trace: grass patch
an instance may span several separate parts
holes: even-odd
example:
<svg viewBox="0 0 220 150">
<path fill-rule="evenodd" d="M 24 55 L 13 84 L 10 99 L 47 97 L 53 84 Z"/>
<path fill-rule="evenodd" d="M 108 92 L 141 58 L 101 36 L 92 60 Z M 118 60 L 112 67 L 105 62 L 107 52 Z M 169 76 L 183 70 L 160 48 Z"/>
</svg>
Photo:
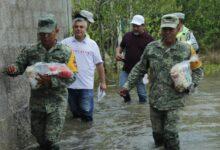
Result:
<svg viewBox="0 0 220 150">
<path fill-rule="evenodd" d="M 209 64 L 220 64 L 220 51 L 215 51 L 213 52 L 209 52 L 205 54 L 202 54 L 201 57 L 203 62 Z"/>
<path fill-rule="evenodd" d="M 201 59 L 203 63 L 203 65 L 205 76 L 208 76 L 213 75 L 219 72 L 220 72 L 220 52 L 216 51 L 211 51 L 209 52 L 201 55 Z"/>
<path fill-rule="evenodd" d="M 205 64 L 203 65 L 205 76 L 209 76 L 217 73 L 220 72 L 220 64 Z"/>
</svg>

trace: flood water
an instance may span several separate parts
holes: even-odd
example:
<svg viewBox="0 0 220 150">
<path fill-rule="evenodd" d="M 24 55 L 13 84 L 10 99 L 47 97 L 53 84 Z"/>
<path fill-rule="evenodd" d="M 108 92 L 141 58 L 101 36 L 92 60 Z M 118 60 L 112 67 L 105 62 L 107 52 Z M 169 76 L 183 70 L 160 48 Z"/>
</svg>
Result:
<svg viewBox="0 0 220 150">
<path fill-rule="evenodd" d="M 133 99 L 131 104 L 125 104 L 117 93 L 117 87 L 113 87 L 107 90 L 107 95 L 99 104 L 96 100 L 94 115 L 94 121 L 93 125 L 84 123 L 76 119 L 72 119 L 70 114 L 67 115 L 66 122 L 62 136 L 61 145 L 61 150 L 139 150 L 155 150 L 152 134 L 151 124 L 149 116 L 149 104 L 139 104 L 134 91 L 133 92 L 132 99 Z M 179 134 L 181 143 L 181 150 L 220 150 L 220 94 L 219 90 L 220 84 L 220 74 L 214 76 L 205 78 L 201 83 L 198 91 L 188 98 L 187 104 L 181 111 L 181 119 L 179 128 L 180 128 Z"/>
</svg>

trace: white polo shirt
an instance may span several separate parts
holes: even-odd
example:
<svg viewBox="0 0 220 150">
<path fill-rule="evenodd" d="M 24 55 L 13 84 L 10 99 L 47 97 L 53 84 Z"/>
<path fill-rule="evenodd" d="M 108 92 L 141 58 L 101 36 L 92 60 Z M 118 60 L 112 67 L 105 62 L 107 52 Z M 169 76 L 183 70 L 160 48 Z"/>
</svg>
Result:
<svg viewBox="0 0 220 150">
<path fill-rule="evenodd" d="M 76 76 L 76 80 L 73 84 L 69 86 L 69 88 L 76 89 L 93 89 L 94 85 L 94 75 L 96 67 L 96 64 L 103 63 L 98 45 L 97 44 L 95 41 L 87 37 L 82 41 L 80 42 L 75 39 L 75 37 L 69 37 L 60 42 L 72 48 L 75 54 L 76 58 L 77 68 L 78 68 L 78 72 Z"/>
</svg>

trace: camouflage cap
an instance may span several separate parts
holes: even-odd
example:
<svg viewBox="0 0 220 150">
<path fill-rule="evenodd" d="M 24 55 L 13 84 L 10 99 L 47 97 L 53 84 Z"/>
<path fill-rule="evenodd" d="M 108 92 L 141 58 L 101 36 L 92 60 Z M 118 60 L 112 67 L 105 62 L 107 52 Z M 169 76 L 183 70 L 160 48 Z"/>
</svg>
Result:
<svg viewBox="0 0 220 150">
<path fill-rule="evenodd" d="M 179 20 L 176 15 L 172 14 L 169 14 L 162 16 L 161 21 L 161 28 L 168 27 L 172 28 L 176 28 L 178 26 L 179 22 Z"/>
<path fill-rule="evenodd" d="M 178 13 L 172 13 L 175 15 L 180 19 L 185 19 L 185 14 L 180 12 L 176 12 Z"/>
<path fill-rule="evenodd" d="M 40 18 L 39 17 L 38 24 L 38 33 L 49 33 L 53 32 L 57 25 L 57 22 L 54 15 L 52 14 L 49 14 L 45 15 Z"/>
</svg>

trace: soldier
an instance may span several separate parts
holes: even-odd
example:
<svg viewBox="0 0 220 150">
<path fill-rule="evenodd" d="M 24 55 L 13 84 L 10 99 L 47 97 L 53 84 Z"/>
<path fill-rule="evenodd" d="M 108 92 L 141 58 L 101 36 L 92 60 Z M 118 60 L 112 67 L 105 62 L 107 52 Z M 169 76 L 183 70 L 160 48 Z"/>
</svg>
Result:
<svg viewBox="0 0 220 150">
<path fill-rule="evenodd" d="M 173 82 L 170 75 L 170 71 L 172 67 L 176 64 L 189 59 L 193 55 L 195 55 L 195 52 L 191 46 L 186 43 L 181 42 L 176 40 L 176 35 L 178 31 L 177 27 L 179 22 L 178 18 L 175 15 L 169 14 L 163 16 L 161 20 L 161 40 L 156 41 L 149 44 L 146 48 L 142 56 L 140 61 L 134 67 L 129 75 L 128 80 L 120 91 L 120 95 L 124 96 L 137 82 L 139 78 L 149 71 L 150 87 L 150 93 L 149 97 L 150 103 L 150 117 L 152 125 L 153 132 L 153 136 L 155 143 L 156 147 L 162 146 L 164 145 L 166 150 L 180 150 L 177 126 L 178 119 L 179 117 L 178 112 L 179 108 L 184 106 L 184 97 L 197 86 L 202 76 L 203 71 L 202 70 L 200 60 L 190 64 L 192 71 L 192 84 L 183 92 L 178 92 L 174 87 Z"/>
<path fill-rule="evenodd" d="M 39 75 L 38 82 L 40 88 L 35 90 L 31 90 L 30 104 L 31 118 L 31 132 L 36 138 L 39 145 L 40 150 L 59 150 L 59 145 L 57 144 L 64 124 L 66 112 L 68 92 L 66 87 L 76 79 L 72 78 L 68 79 L 41 75 Z M 76 66 L 74 66 L 75 57 L 71 49 L 61 44 L 57 44 L 57 35 L 59 31 L 54 15 L 49 14 L 39 19 L 38 24 L 38 29 L 39 43 L 29 48 L 23 50 L 16 59 L 16 63 L 7 67 L 6 69 L 8 76 L 15 76 L 23 74 L 23 73 L 28 66 L 33 65 L 38 62 L 44 62 L 48 63 L 52 62 L 63 63 L 67 64 L 72 71 L 76 73 Z"/>
<path fill-rule="evenodd" d="M 184 25 L 185 14 L 179 12 L 177 13 L 172 13 L 175 15 L 179 18 L 179 26 L 178 24 L 179 31 L 177 35 L 177 39 L 181 41 L 184 41 L 191 45 L 192 45 L 192 46 L 195 50 L 197 54 L 199 51 L 199 47 L 195 37 L 192 31 Z"/>
</svg>

